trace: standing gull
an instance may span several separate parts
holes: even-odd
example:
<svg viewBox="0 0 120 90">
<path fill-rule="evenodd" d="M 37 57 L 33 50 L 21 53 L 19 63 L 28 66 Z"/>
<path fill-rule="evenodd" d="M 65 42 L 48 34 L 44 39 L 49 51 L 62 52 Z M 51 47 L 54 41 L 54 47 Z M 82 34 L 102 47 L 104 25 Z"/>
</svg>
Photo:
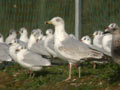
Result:
<svg viewBox="0 0 120 90">
<path fill-rule="evenodd" d="M 111 52 L 112 39 L 112 34 L 110 33 L 106 33 L 106 35 L 105 33 L 102 41 L 103 43 L 103 47 L 105 51 Z M 105 30 L 105 31 L 109 31 L 109 29 L 112 29 L 119 26 L 115 23 L 112 23 L 109 25 L 108 26 Z"/>
<path fill-rule="evenodd" d="M 68 61 L 70 66 L 69 69 L 69 75 L 67 79 L 65 80 L 69 80 L 71 79 L 72 65 L 78 62 L 82 59 L 83 61 L 83 59 L 85 60 L 87 58 L 94 58 L 98 59 L 102 58 L 103 54 L 88 48 L 88 46 L 83 43 L 79 42 L 80 41 L 71 37 L 65 32 L 65 28 L 64 21 L 61 17 L 54 17 L 54 18 L 47 22 L 45 23 L 48 24 L 53 24 L 55 27 L 55 31 L 54 38 L 55 36 L 54 40 L 55 44 L 54 47 L 55 45 L 55 50 L 59 58 L 63 59 Z M 80 71 L 80 67 L 78 68 L 79 70 Z M 79 78 L 80 76 L 80 72 L 79 73 Z"/>
<path fill-rule="evenodd" d="M 113 28 L 109 28 L 109 26 L 107 31 L 104 32 L 107 33 L 111 33 L 112 35 L 112 46 L 111 51 L 113 60 L 117 63 L 120 64 L 120 27 L 116 24 L 114 24 L 115 26 L 112 25 L 111 27 Z"/>
<path fill-rule="evenodd" d="M 93 47 L 93 45 L 91 43 L 92 43 L 92 41 L 90 37 L 86 35 L 86 36 L 84 36 L 81 38 L 81 42 L 82 42 L 88 45 L 88 46 Z M 96 69 L 97 64 L 96 63 L 99 63 L 102 64 L 102 63 L 107 63 L 107 61 L 105 60 L 103 61 L 101 60 L 100 61 L 97 60 L 97 61 L 92 61 L 93 64 L 93 68 Z M 102 50 L 104 50 L 102 49 Z M 104 52 L 104 51 L 103 51 Z"/>
</svg>

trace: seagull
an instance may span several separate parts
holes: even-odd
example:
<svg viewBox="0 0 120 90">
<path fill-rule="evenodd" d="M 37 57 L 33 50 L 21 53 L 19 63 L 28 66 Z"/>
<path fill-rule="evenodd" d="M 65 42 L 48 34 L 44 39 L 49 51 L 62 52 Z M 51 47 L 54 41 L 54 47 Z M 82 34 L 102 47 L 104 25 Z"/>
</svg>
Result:
<svg viewBox="0 0 120 90">
<path fill-rule="evenodd" d="M 5 43 L 8 44 L 14 39 L 16 39 L 17 35 L 16 31 L 14 30 L 10 30 L 9 34 L 10 35 L 6 38 Z"/>
<path fill-rule="evenodd" d="M 44 40 L 44 45 L 49 54 L 50 54 L 54 57 L 57 57 L 57 55 L 55 51 L 54 44 L 54 39 L 53 30 L 51 29 L 47 29 L 46 32 L 46 36 L 47 34 L 45 41 Z"/>
<path fill-rule="evenodd" d="M 58 57 L 64 60 L 67 60 L 68 61 L 70 66 L 69 69 L 69 74 L 67 79 L 65 80 L 70 80 L 71 78 L 72 69 L 72 65 L 78 62 L 80 62 L 80 60 L 84 60 L 88 58 L 94 58 L 98 59 L 102 58 L 103 54 L 98 52 L 91 49 L 89 49 L 89 47 L 85 44 L 76 39 L 75 39 L 71 37 L 65 32 L 65 28 L 64 21 L 61 17 L 55 17 L 53 18 L 49 21 L 46 22 L 46 24 L 51 24 L 55 26 L 54 40 L 55 44 L 54 43 L 55 50 L 57 54 Z M 78 68 L 79 70 L 79 78 L 80 76 L 80 67 Z"/>
<path fill-rule="evenodd" d="M 26 43 L 28 42 L 28 33 L 26 28 L 21 28 L 19 32 L 20 34 L 20 39 L 18 39 Z"/>
<path fill-rule="evenodd" d="M 94 47 L 94 45 L 92 45 L 92 41 L 90 37 L 87 35 L 85 36 L 83 36 L 80 41 L 86 44 L 91 47 Z M 96 60 L 98 61 L 92 61 L 93 65 L 93 68 L 96 69 L 96 65 L 97 67 L 96 63 L 107 63 L 106 59 L 105 61 L 100 61 Z M 103 50 L 102 54 L 104 52 Z M 97 50 L 99 51 L 98 48 Z M 100 50 L 101 51 L 104 49 Z"/>
<path fill-rule="evenodd" d="M 93 45 L 99 48 L 102 48 L 102 44 L 103 32 L 101 31 L 95 31 L 93 34 Z"/>
<path fill-rule="evenodd" d="M 51 63 L 48 59 L 42 58 L 43 57 L 39 55 L 31 51 L 30 51 L 26 48 L 22 46 L 19 46 L 16 50 L 17 56 L 17 60 L 19 64 L 23 67 L 33 71 L 38 71 L 42 69 L 42 67 L 51 66 Z"/>
<path fill-rule="evenodd" d="M 104 50 L 108 52 L 111 52 L 112 39 L 112 34 L 111 33 L 107 33 L 106 35 L 105 33 L 102 41 Z M 119 26 L 115 23 L 112 23 L 109 25 L 108 26 L 105 30 L 105 31 L 109 31 L 109 29 L 112 29 Z"/>
<path fill-rule="evenodd" d="M 44 41 L 42 40 L 38 40 L 38 37 L 40 37 L 42 33 L 42 30 L 41 33 L 39 33 L 34 30 L 31 34 L 30 37 L 28 44 L 28 49 L 32 51 L 45 57 L 49 57 L 48 58 L 52 56 L 48 53 L 48 52 L 44 46 Z"/>
<path fill-rule="evenodd" d="M 108 30 L 104 32 L 107 33 L 111 33 L 112 35 L 112 46 L 111 51 L 113 60 L 117 63 L 120 64 L 120 28 L 117 24 L 113 23 L 114 24 L 109 25 L 107 29 Z"/>
</svg>

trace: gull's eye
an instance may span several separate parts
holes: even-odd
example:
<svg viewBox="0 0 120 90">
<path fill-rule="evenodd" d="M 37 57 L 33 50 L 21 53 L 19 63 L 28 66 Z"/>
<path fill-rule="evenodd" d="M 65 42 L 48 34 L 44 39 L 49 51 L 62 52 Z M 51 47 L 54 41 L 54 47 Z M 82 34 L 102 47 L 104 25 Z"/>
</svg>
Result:
<svg viewBox="0 0 120 90">
<path fill-rule="evenodd" d="M 86 40 L 86 38 L 83 39 Z"/>
<path fill-rule="evenodd" d="M 12 35 L 12 33 L 8 33 L 11 35 Z"/>
<path fill-rule="evenodd" d="M 23 33 L 23 30 L 21 30 L 21 33 Z"/>
<path fill-rule="evenodd" d="M 115 28 L 111 29 L 114 31 L 117 29 Z"/>
<path fill-rule="evenodd" d="M 56 19 L 57 22 L 61 21 L 59 20 L 61 19 Z"/>
<path fill-rule="evenodd" d="M 98 35 L 98 32 L 96 32 L 96 35 Z"/>
<path fill-rule="evenodd" d="M 113 28 L 114 27 L 114 23 L 113 25 L 112 23 L 110 27 Z"/>
</svg>

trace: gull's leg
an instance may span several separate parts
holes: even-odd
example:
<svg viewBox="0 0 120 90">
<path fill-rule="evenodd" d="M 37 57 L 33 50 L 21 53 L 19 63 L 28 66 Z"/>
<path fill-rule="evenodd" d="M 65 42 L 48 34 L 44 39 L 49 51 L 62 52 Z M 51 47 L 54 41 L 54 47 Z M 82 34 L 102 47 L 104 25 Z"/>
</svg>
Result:
<svg viewBox="0 0 120 90">
<path fill-rule="evenodd" d="M 79 65 L 78 69 L 79 79 L 81 76 L 81 67 Z"/>
<path fill-rule="evenodd" d="M 71 79 L 72 69 L 72 63 L 69 63 L 69 73 L 68 78 L 64 81 L 67 81 Z"/>
</svg>

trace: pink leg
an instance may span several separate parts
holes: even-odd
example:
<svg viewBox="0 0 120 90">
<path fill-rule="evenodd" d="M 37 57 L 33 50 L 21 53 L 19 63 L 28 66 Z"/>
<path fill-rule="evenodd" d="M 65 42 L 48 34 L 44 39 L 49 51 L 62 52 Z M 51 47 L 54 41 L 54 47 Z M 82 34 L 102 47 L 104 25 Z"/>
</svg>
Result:
<svg viewBox="0 0 120 90">
<path fill-rule="evenodd" d="M 69 63 L 69 73 L 68 78 L 64 81 L 67 81 L 71 79 L 72 67 L 72 63 Z"/>
</svg>

